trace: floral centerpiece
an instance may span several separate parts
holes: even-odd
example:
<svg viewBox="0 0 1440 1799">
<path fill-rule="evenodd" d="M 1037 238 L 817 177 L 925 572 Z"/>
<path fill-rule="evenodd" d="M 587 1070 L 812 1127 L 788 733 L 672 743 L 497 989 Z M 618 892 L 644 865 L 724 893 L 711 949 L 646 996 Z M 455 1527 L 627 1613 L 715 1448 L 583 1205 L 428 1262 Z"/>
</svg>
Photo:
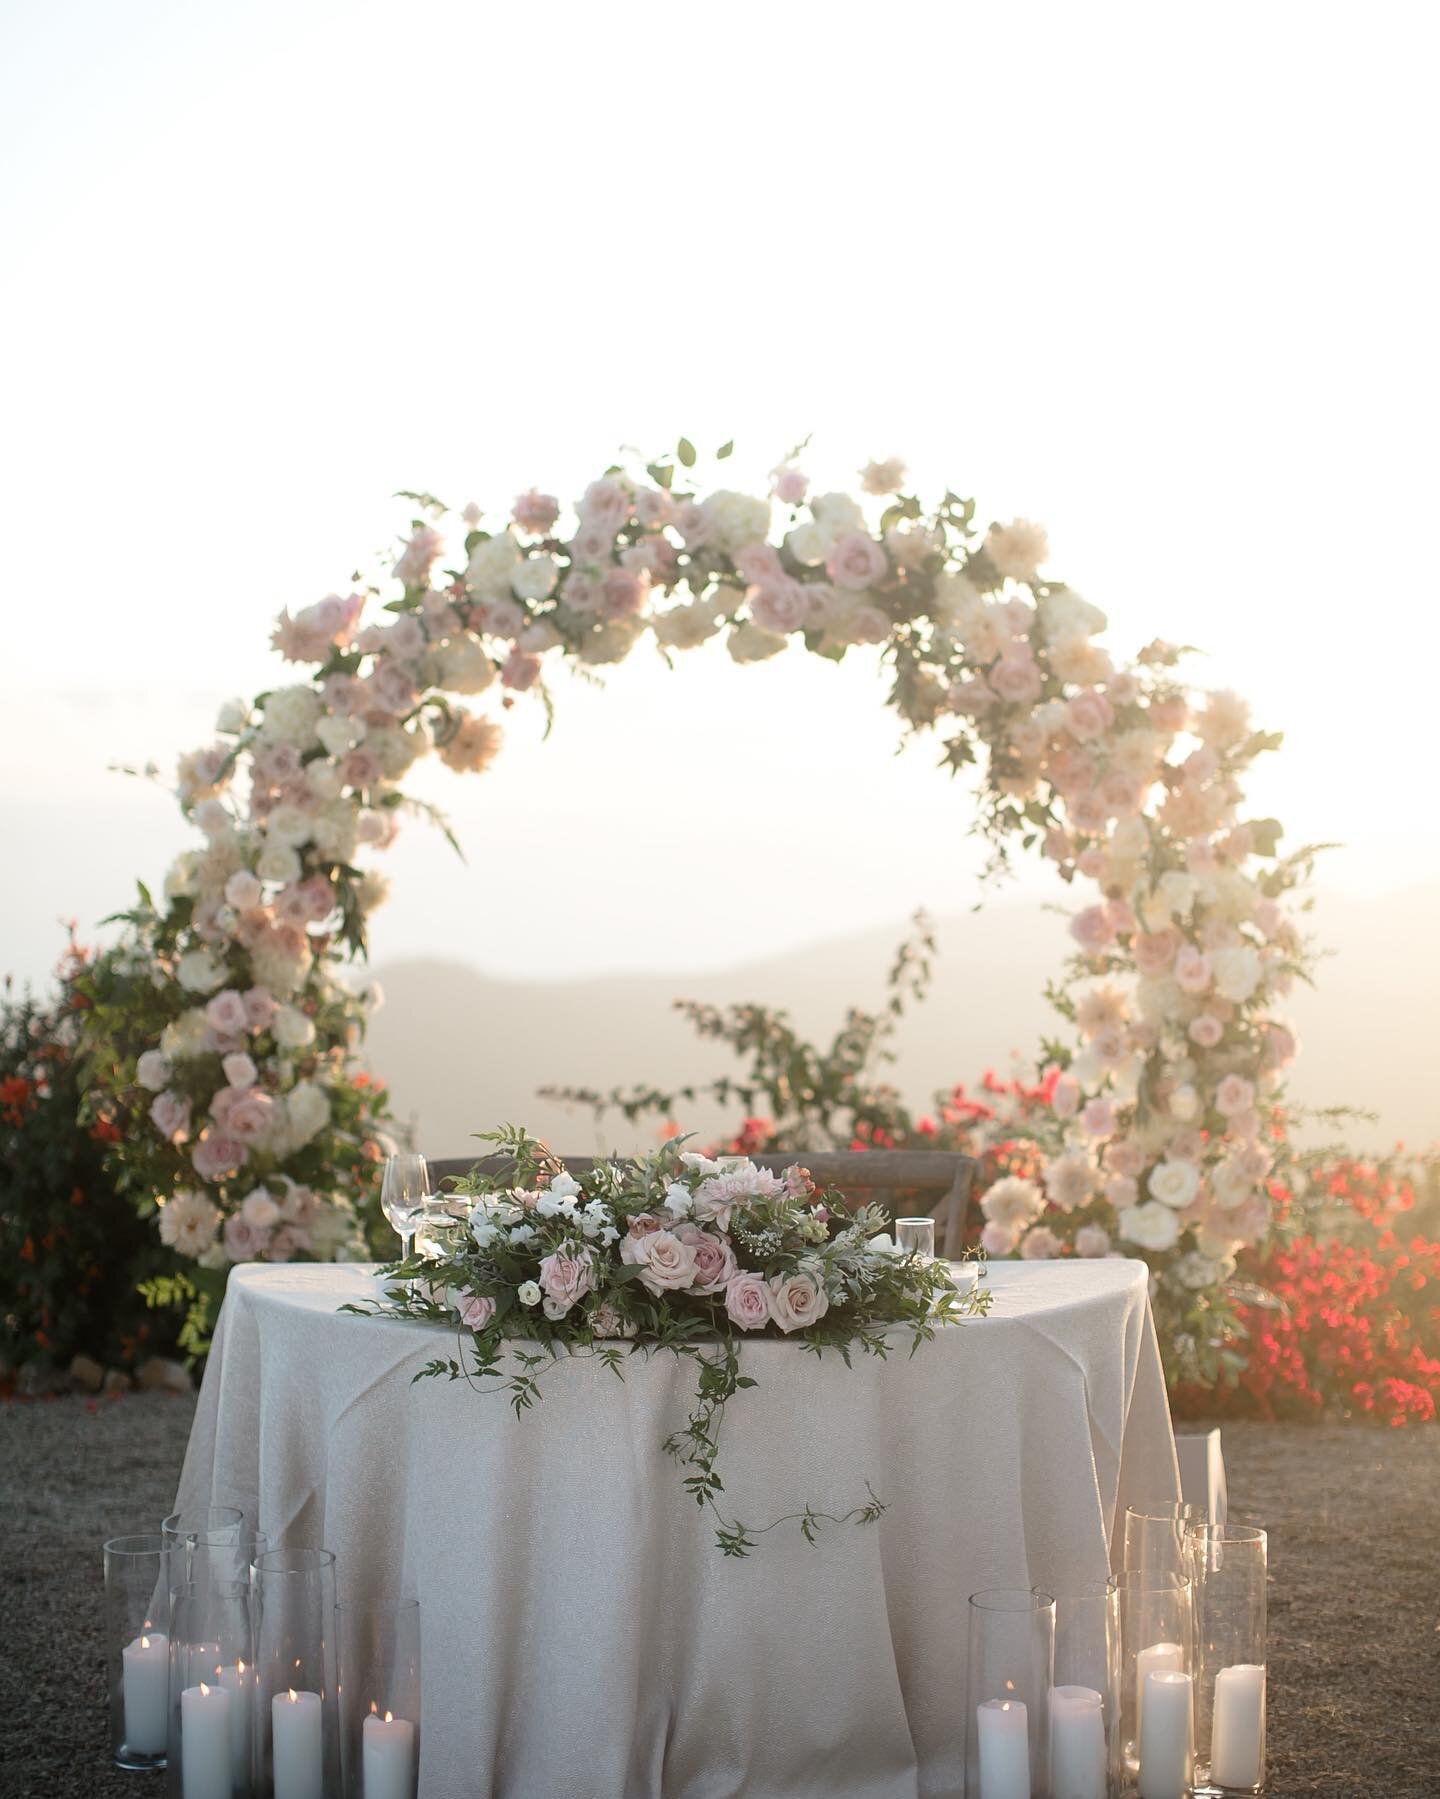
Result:
<svg viewBox="0 0 1440 1799">
<path fill-rule="evenodd" d="M 564 1352 L 594 1354 L 622 1378 L 627 1354 L 665 1350 L 694 1359 L 699 1371 L 696 1403 L 685 1426 L 663 1444 L 683 1468 L 685 1489 L 713 1516 L 717 1542 L 726 1555 L 744 1556 L 760 1536 L 788 1518 L 755 1530 L 722 1513 L 715 1451 L 725 1404 L 755 1378 L 741 1372 L 738 1344 L 757 1336 L 793 1338 L 808 1352 L 889 1354 L 897 1329 L 913 1353 L 942 1327 L 988 1311 L 991 1295 L 982 1281 L 958 1284 L 949 1263 L 898 1252 L 887 1233 L 884 1211 L 869 1205 L 853 1209 L 833 1190 L 820 1190 L 798 1163 L 777 1175 L 742 1157 L 711 1159 L 672 1141 L 647 1158 L 601 1162 L 580 1179 L 524 1130 L 508 1127 L 480 1139 L 498 1146 L 500 1173 L 473 1172 L 455 1190 L 468 1211 L 430 1228 L 426 1250 L 395 1266 L 385 1302 L 345 1308 L 454 1323 L 467 1339 L 458 1358 L 436 1358 L 417 1375 L 468 1379 L 483 1390 L 504 1389 L 519 1415 L 537 1401 L 545 1363 Z M 871 1492 L 868 1501 L 839 1516 L 808 1507 L 795 1518 L 810 1541 L 824 1522 L 873 1522 L 885 1508 Z"/>
</svg>

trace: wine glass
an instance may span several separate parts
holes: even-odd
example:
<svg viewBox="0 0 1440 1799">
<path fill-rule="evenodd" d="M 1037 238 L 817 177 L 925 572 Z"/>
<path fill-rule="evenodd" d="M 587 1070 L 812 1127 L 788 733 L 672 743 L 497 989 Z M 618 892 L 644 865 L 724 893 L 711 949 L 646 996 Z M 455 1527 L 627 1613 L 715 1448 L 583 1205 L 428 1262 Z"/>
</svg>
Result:
<svg viewBox="0 0 1440 1799">
<path fill-rule="evenodd" d="M 402 1240 L 402 1259 L 408 1259 L 411 1252 L 411 1242 L 422 1217 L 430 1192 L 429 1172 L 424 1156 L 414 1152 L 399 1152 L 388 1157 L 384 1172 L 381 1197 L 382 1209 Z"/>
</svg>

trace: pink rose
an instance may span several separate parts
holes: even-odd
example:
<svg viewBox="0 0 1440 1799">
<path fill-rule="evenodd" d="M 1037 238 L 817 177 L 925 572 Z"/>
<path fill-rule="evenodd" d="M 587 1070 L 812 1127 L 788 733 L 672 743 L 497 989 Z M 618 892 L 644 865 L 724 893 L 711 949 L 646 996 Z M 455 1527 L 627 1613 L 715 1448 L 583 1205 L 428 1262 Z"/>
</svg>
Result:
<svg viewBox="0 0 1440 1799">
<path fill-rule="evenodd" d="M 1081 1114 L 1081 1125 L 1086 1134 L 1095 1138 L 1109 1137 L 1115 1129 L 1115 1110 L 1113 1102 L 1109 1098 L 1097 1097 L 1090 1100 Z"/>
<path fill-rule="evenodd" d="M 593 1257 L 587 1249 L 574 1256 L 561 1250 L 543 1258 L 539 1268 L 539 1284 L 546 1299 L 546 1315 L 553 1319 L 562 1316 L 592 1288 Z"/>
<path fill-rule="evenodd" d="M 756 1330 L 764 1328 L 770 1320 L 769 1294 L 764 1278 L 758 1272 L 741 1272 L 732 1277 L 726 1288 L 726 1312 L 731 1321 L 741 1330 Z"/>
<path fill-rule="evenodd" d="M 1145 1164 L 1145 1152 L 1134 1139 L 1118 1139 L 1109 1144 L 1104 1153 L 1105 1165 L 1109 1171 L 1131 1177 L 1138 1176 Z"/>
<path fill-rule="evenodd" d="M 462 1324 L 475 1332 L 483 1330 L 493 1318 L 496 1308 L 494 1299 L 489 1296 L 466 1294 L 459 1299 L 456 1308 Z"/>
<path fill-rule="evenodd" d="M 264 987 L 256 986 L 246 991 L 243 1000 L 247 1028 L 253 1032 L 259 1032 L 267 1028 L 273 1019 L 276 1009 L 276 1002 Z"/>
<path fill-rule="evenodd" d="M 253 1261 L 269 1246 L 271 1235 L 270 1230 L 257 1227 L 239 1213 L 226 1220 L 223 1235 L 225 1250 L 233 1262 Z"/>
<path fill-rule="evenodd" d="M 383 772 L 379 757 L 371 750 L 362 746 L 349 750 L 341 763 L 341 777 L 346 786 L 360 790 L 366 790 L 374 786 L 381 780 Z"/>
<path fill-rule="evenodd" d="M 695 1276 L 692 1290 L 701 1295 L 714 1294 L 726 1289 L 736 1272 L 736 1262 L 733 1250 L 728 1240 L 705 1231 L 693 1225 L 680 1225 L 674 1234 L 694 1250 L 695 1258 Z"/>
<path fill-rule="evenodd" d="M 795 506 L 802 502 L 808 489 L 809 477 L 799 470 L 786 465 L 776 471 L 773 488 L 774 497 L 783 504 Z"/>
<path fill-rule="evenodd" d="M 581 500 L 579 511 L 583 520 L 608 528 L 612 536 L 627 519 L 631 510 L 630 494 L 620 482 L 608 477 L 603 477 L 590 484 Z"/>
<path fill-rule="evenodd" d="M 1101 1227 L 1094 1225 L 1081 1226 L 1076 1234 L 1074 1244 L 1077 1255 L 1088 1258 L 1104 1257 L 1110 1249 L 1110 1239 L 1108 1233 Z"/>
<path fill-rule="evenodd" d="M 217 1093 L 211 1103 L 211 1114 L 222 1133 L 242 1144 L 256 1143 L 269 1133 L 274 1119 L 274 1103 L 270 1096 L 255 1088 L 226 1087 Z"/>
<path fill-rule="evenodd" d="M 1052 1108 L 1058 1117 L 1065 1119 L 1073 1117 L 1079 1108 L 1081 1089 L 1075 1077 L 1063 1073 L 1056 1082 L 1052 1095 Z"/>
<path fill-rule="evenodd" d="M 815 1324 L 828 1310 L 828 1298 L 822 1287 L 805 1274 L 776 1275 L 767 1282 L 771 1319 L 785 1334 Z"/>
<path fill-rule="evenodd" d="M 641 1267 L 640 1281 L 654 1294 L 691 1288 L 696 1270 L 695 1250 L 668 1230 L 655 1230 L 639 1237 L 628 1233 L 621 1243 L 621 1260 Z"/>
<path fill-rule="evenodd" d="M 1065 725 L 1070 734 L 1079 741 L 1090 741 L 1101 736 L 1113 724 L 1113 708 L 1104 695 L 1093 689 L 1087 689 L 1071 698 L 1066 707 Z"/>
<path fill-rule="evenodd" d="M 542 536 L 548 534 L 558 518 L 560 507 L 556 498 L 533 488 L 515 499 L 512 510 L 512 517 L 521 530 L 533 535 Z"/>
<path fill-rule="evenodd" d="M 171 1091 L 164 1091 L 158 1095 L 149 1108 L 149 1116 L 157 1131 L 171 1142 L 183 1141 L 188 1135 L 191 1121 L 191 1101 Z"/>
<path fill-rule="evenodd" d="M 500 671 L 501 680 L 504 685 L 516 691 L 525 691 L 532 687 L 540 677 L 542 665 L 540 656 L 513 649 L 502 664 Z"/>
<path fill-rule="evenodd" d="M 1215 1108 L 1223 1116 L 1234 1119 L 1251 1110 L 1255 1100 L 1255 1089 L 1252 1083 L 1238 1074 L 1227 1075 L 1220 1083 L 1215 1094 Z"/>
<path fill-rule="evenodd" d="M 757 586 L 783 582 L 786 578 L 778 552 L 768 544 L 762 542 L 745 546 L 734 553 L 732 559 L 737 570 L 750 585 Z"/>
<path fill-rule="evenodd" d="M 1176 933 L 1171 929 L 1159 932 L 1142 932 L 1136 936 L 1133 946 L 1133 952 L 1136 965 L 1142 975 L 1151 976 L 1159 974 L 1169 968 L 1175 958 L 1178 941 Z"/>
<path fill-rule="evenodd" d="M 205 1132 L 192 1152 L 192 1164 L 203 1180 L 215 1181 L 237 1171 L 245 1161 L 248 1152 L 244 1144 L 221 1134 Z"/>
<path fill-rule="evenodd" d="M 1202 993 L 1209 987 L 1212 977 L 1212 967 L 1209 957 L 1194 944 L 1186 943 L 1176 955 L 1174 971 L 1176 980 L 1182 991 L 1194 995 Z"/>
<path fill-rule="evenodd" d="M 836 585 L 851 590 L 861 590 L 883 579 L 888 572 L 888 564 L 882 547 L 862 532 L 849 532 L 837 539 L 826 560 L 826 572 Z"/>
<path fill-rule="evenodd" d="M 802 584 L 782 578 L 751 589 L 747 597 L 751 619 L 762 629 L 781 635 L 803 628 L 810 616 L 809 601 Z"/>
<path fill-rule="evenodd" d="M 1043 685 L 1041 673 L 1027 644 L 1006 649 L 989 671 L 988 678 L 990 686 L 1001 699 L 1015 704 L 1031 704 L 1040 697 Z"/>
<path fill-rule="evenodd" d="M 280 1263 L 289 1261 L 293 1255 L 307 1246 L 303 1234 L 290 1225 L 283 1225 L 274 1232 L 266 1249 L 267 1259 L 273 1262 Z"/>
<path fill-rule="evenodd" d="M 238 991 L 226 989 L 212 998 L 205 1007 L 205 1016 L 208 1024 L 218 1035 L 237 1036 L 248 1030 L 248 1020 L 243 997 Z"/>
<path fill-rule="evenodd" d="M 1203 1049 L 1211 1049 L 1217 1046 L 1222 1039 L 1224 1027 L 1220 1020 L 1211 1014 L 1203 1013 L 1192 1020 L 1188 1028 L 1188 1035 L 1191 1041 Z"/>
<path fill-rule="evenodd" d="M 1018 1239 L 1018 1233 L 1013 1225 L 990 1220 L 983 1227 L 981 1233 L 981 1245 L 987 1255 L 999 1257 L 1009 1256 L 1013 1253 Z"/>
<path fill-rule="evenodd" d="M 1121 1174 L 1113 1174 L 1106 1182 L 1103 1190 L 1106 1199 L 1118 1212 L 1138 1203 L 1138 1183 L 1132 1176 Z"/>
<path fill-rule="evenodd" d="M 1045 1226 L 1035 1226 L 1026 1235 L 1020 1245 L 1020 1257 L 1028 1260 L 1053 1259 L 1059 1256 L 1061 1249 L 1061 1241 L 1054 1231 Z"/>
<path fill-rule="evenodd" d="M 1072 937 L 1086 954 L 1096 956 L 1114 941 L 1115 931 L 1109 914 L 1104 906 L 1094 905 L 1084 909 L 1072 920 L 1069 928 Z"/>
<path fill-rule="evenodd" d="M 227 903 L 238 911 L 246 911 L 258 906 L 262 898 L 262 884 L 250 870 L 240 870 L 230 876 L 224 888 L 224 896 Z"/>
<path fill-rule="evenodd" d="M 602 582 L 601 611 L 606 618 L 613 619 L 634 616 L 642 609 L 648 588 L 648 583 L 643 573 L 622 567 L 613 567 L 605 571 Z"/>
</svg>

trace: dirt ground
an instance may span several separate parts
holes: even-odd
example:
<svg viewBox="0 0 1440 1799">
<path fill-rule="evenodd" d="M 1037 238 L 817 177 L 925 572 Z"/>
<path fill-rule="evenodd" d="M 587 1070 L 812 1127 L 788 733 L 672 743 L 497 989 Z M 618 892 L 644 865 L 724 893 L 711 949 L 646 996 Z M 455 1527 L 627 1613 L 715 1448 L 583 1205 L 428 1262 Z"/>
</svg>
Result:
<svg viewBox="0 0 1440 1799">
<path fill-rule="evenodd" d="M 1361 1428 L 1227 1424 L 1223 1435 L 1234 1517 L 1268 1525 L 1271 1541 L 1269 1791 L 1276 1799 L 1440 1799 L 1440 1429 L 1385 1433 Z M 113 1403 L 71 1399 L 0 1405 L 0 1513 L 9 1521 L 0 1544 L 0 1790 L 3 1799 L 161 1799 L 162 1778 L 121 1772 L 110 1765 L 100 1695 L 104 1689 L 99 1546 L 105 1536 L 152 1529 L 171 1503 L 190 1423 L 191 1401 L 166 1395 L 134 1395 Z"/>
</svg>

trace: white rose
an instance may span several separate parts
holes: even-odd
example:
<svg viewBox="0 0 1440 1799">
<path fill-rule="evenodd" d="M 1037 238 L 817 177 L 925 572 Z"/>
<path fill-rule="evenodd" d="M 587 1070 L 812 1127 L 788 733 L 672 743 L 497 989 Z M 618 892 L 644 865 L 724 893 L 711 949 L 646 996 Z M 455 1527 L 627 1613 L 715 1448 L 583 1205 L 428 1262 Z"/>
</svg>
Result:
<svg viewBox="0 0 1440 1799">
<path fill-rule="evenodd" d="M 496 599 L 508 595 L 512 572 L 522 558 L 522 552 L 517 542 L 507 531 L 478 543 L 470 554 L 465 580 L 467 591 L 481 599 Z"/>
<path fill-rule="evenodd" d="M 296 1050 L 305 1048 L 314 1042 L 316 1033 L 313 1021 L 299 1009 L 287 1005 L 277 1008 L 271 1024 L 271 1030 L 277 1044 L 286 1049 Z"/>
<path fill-rule="evenodd" d="M 160 1051 L 152 1049 L 142 1053 L 138 1059 L 136 1077 L 141 1085 L 152 1091 L 159 1092 L 167 1086 L 172 1072 L 170 1063 Z"/>
<path fill-rule="evenodd" d="M 1262 965 L 1258 951 L 1249 945 L 1215 951 L 1211 958 L 1215 988 L 1225 998 L 1237 1004 L 1243 1003 L 1253 995 L 1261 979 Z"/>
<path fill-rule="evenodd" d="M 1076 635 L 1095 636 L 1106 629 L 1107 615 L 1068 588 L 1057 588 L 1042 596 L 1036 604 L 1048 637 L 1055 638 Z"/>
<path fill-rule="evenodd" d="M 344 715 L 333 714 L 325 717 L 317 724 L 316 733 L 322 745 L 331 757 L 340 757 L 363 741 L 366 727 L 361 722 Z"/>
<path fill-rule="evenodd" d="M 233 698 L 223 703 L 217 716 L 215 731 L 223 735 L 239 735 L 247 726 L 250 719 L 250 710 L 247 702 L 240 698 Z"/>
<path fill-rule="evenodd" d="M 447 641 L 439 653 L 437 685 L 449 691 L 461 694 L 476 694 L 488 687 L 495 679 L 495 666 L 479 638 L 472 633 L 464 633 Z"/>
<path fill-rule="evenodd" d="M 864 513 L 852 495 L 842 492 L 832 492 L 816 496 L 810 503 L 811 514 L 834 536 L 865 529 Z"/>
<path fill-rule="evenodd" d="M 1187 1288 L 1197 1290 L 1216 1285 L 1229 1278 L 1235 1268 L 1234 1259 L 1228 1256 L 1221 1259 L 1213 1259 L 1196 1251 L 1191 1251 L 1179 1258 L 1173 1268 L 1174 1277 Z"/>
<path fill-rule="evenodd" d="M 517 1290 L 517 1296 L 521 1304 L 528 1307 L 533 1307 L 541 1301 L 541 1290 L 537 1283 L 532 1280 L 527 1280 L 521 1284 Z"/>
<path fill-rule="evenodd" d="M 337 763 L 329 759 L 319 758 L 307 765 L 305 772 L 306 784 L 316 799 L 323 803 L 332 802 L 340 796 L 344 784 L 341 771 Z"/>
<path fill-rule="evenodd" d="M 257 1187 L 247 1194 L 240 1206 L 240 1216 L 250 1225 L 259 1230 L 267 1229 L 278 1223 L 280 1216 L 280 1208 L 266 1187 Z"/>
<path fill-rule="evenodd" d="M 1194 905 L 1198 885 L 1194 877 L 1180 871 L 1172 870 L 1162 875 L 1157 885 L 1157 891 L 1171 914 L 1183 918 L 1188 918 Z"/>
<path fill-rule="evenodd" d="M 1151 1251 L 1163 1251 L 1172 1248 L 1179 1240 L 1181 1225 L 1174 1212 L 1166 1206 L 1149 1203 L 1143 1203 L 1123 1210 L 1118 1215 L 1118 1227 L 1121 1237 Z"/>
<path fill-rule="evenodd" d="M 537 601 L 548 597 L 554 590 L 558 576 L 558 560 L 550 553 L 539 553 L 528 557 L 516 567 L 511 578 L 511 587 L 516 596 L 527 601 Z"/>
<path fill-rule="evenodd" d="M 316 729 L 324 711 L 323 701 L 311 686 L 297 685 L 273 690 L 266 699 L 261 733 L 268 741 L 293 744 L 298 750 L 308 748 L 316 739 Z"/>
<path fill-rule="evenodd" d="M 764 541 L 768 534 L 771 520 L 771 501 L 728 490 L 718 490 L 703 501 L 701 509 L 708 526 L 707 540 L 726 552 L 731 554 L 749 545 Z"/>
<path fill-rule="evenodd" d="M 1171 1116 L 1182 1121 L 1189 1121 L 1195 1118 L 1199 1109 L 1199 1096 L 1195 1088 L 1187 1083 L 1176 1087 L 1170 1097 L 1168 1108 Z"/>
<path fill-rule="evenodd" d="M 190 991 L 201 993 L 210 993 L 220 986 L 226 977 L 226 969 L 207 948 L 197 948 L 186 953 L 180 960 L 177 967 L 177 978 L 181 986 Z"/>
<path fill-rule="evenodd" d="M 746 622 L 732 628 L 726 643 L 727 650 L 734 661 L 741 664 L 765 660 L 787 647 L 788 638 L 765 631 L 752 623 Z"/>
<path fill-rule="evenodd" d="M 190 1008 L 167 1026 L 161 1035 L 160 1046 L 162 1055 L 172 1061 L 190 1059 L 202 1053 L 209 1033 L 209 1025 L 203 1011 L 198 1008 Z"/>
<path fill-rule="evenodd" d="M 1181 1161 L 1163 1161 L 1148 1174 L 1147 1187 L 1151 1197 L 1166 1207 L 1178 1210 L 1185 1208 L 1193 1201 L 1198 1190 L 1199 1179 L 1196 1167 L 1192 1163 Z"/>
<path fill-rule="evenodd" d="M 813 566 L 824 562 L 833 544 L 835 534 L 816 520 L 802 522 L 788 533 L 785 539 L 785 545 L 796 561 L 808 566 Z"/>
<path fill-rule="evenodd" d="M 292 1089 L 284 1101 L 289 1128 L 289 1135 L 297 1147 L 309 1142 L 325 1128 L 330 1118 L 330 1103 L 322 1089 L 312 1082 L 300 1082 Z"/>
<path fill-rule="evenodd" d="M 997 1181 L 982 1195 L 981 1208 L 986 1219 L 1010 1230 L 1028 1225 L 1043 1209 L 1044 1199 L 1035 1184 L 1020 1177 L 1010 1176 Z"/>
<path fill-rule="evenodd" d="M 287 802 L 277 806 L 266 816 L 267 843 L 277 843 L 285 847 L 297 848 L 310 840 L 314 834 L 315 815 L 296 804 Z"/>
<path fill-rule="evenodd" d="M 1234 1210 L 1244 1204 L 1254 1191 L 1254 1183 L 1241 1164 L 1233 1158 L 1227 1158 L 1216 1166 L 1211 1173 L 1210 1182 L 1216 1202 L 1223 1210 Z"/>
<path fill-rule="evenodd" d="M 303 873 L 300 857 L 293 848 L 278 842 L 267 842 L 256 860 L 256 874 L 264 881 L 286 884 L 298 881 Z"/>
</svg>

